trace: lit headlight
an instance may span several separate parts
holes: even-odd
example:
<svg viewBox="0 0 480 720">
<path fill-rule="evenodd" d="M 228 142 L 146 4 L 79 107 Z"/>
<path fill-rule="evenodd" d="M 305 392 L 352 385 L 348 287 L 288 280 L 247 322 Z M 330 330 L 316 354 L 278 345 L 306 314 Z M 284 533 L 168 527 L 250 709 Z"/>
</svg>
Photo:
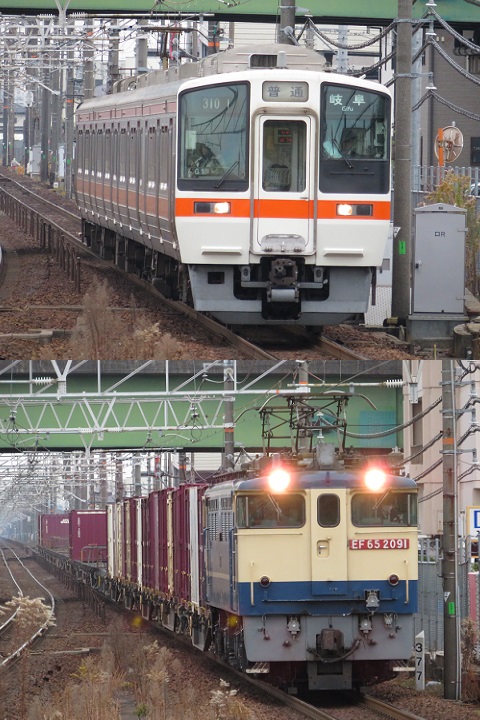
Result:
<svg viewBox="0 0 480 720">
<path fill-rule="evenodd" d="M 285 470 L 281 468 L 277 468 L 270 473 L 268 479 L 268 483 L 272 492 L 277 493 L 284 492 L 287 488 L 290 482 L 290 474 Z"/>
<path fill-rule="evenodd" d="M 214 213 L 217 214 L 230 214 L 230 203 L 228 202 L 219 202 L 214 204 Z"/>
<path fill-rule="evenodd" d="M 360 204 L 356 203 L 352 204 L 346 203 L 341 203 L 336 205 L 336 212 L 337 216 L 353 216 L 364 217 L 373 216 L 373 205 L 369 204 Z"/>
<path fill-rule="evenodd" d="M 199 201 L 194 203 L 194 214 L 230 214 L 231 210 L 231 206 L 230 202 L 220 201 L 222 202 L 207 202 Z"/>
<path fill-rule="evenodd" d="M 372 468 L 366 472 L 364 478 L 365 484 L 367 488 L 373 491 L 377 491 L 381 490 L 385 483 L 386 477 L 385 472 L 380 469 L 376 468 Z"/>
</svg>

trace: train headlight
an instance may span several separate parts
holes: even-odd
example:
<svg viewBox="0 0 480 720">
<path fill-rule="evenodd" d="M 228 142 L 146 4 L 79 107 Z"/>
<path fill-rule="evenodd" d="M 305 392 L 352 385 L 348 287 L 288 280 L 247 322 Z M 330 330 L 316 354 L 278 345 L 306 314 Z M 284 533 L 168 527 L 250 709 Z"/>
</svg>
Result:
<svg viewBox="0 0 480 720">
<path fill-rule="evenodd" d="M 262 576 L 259 581 L 260 586 L 263 588 L 267 588 L 270 586 L 271 582 L 270 578 L 267 576 Z"/>
<path fill-rule="evenodd" d="M 287 471 L 282 468 L 277 468 L 269 474 L 268 481 L 269 486 L 273 493 L 280 493 L 286 490 L 290 483 L 290 475 Z"/>
<path fill-rule="evenodd" d="M 231 213 L 231 206 L 230 202 L 200 202 L 194 202 L 194 214 L 217 214 L 222 215 Z"/>
<path fill-rule="evenodd" d="M 388 581 L 391 586 L 397 586 L 399 583 L 399 576 L 395 574 L 393 574 L 389 576 Z"/>
<path fill-rule="evenodd" d="M 357 216 L 362 217 L 369 216 L 373 216 L 373 205 L 367 204 L 359 204 L 341 203 L 337 204 L 336 211 L 337 216 Z"/>
<path fill-rule="evenodd" d="M 364 478 L 365 484 L 367 488 L 373 491 L 377 491 L 381 490 L 385 483 L 386 479 L 386 475 L 384 471 L 380 469 L 376 468 L 372 468 L 366 471 Z"/>
</svg>

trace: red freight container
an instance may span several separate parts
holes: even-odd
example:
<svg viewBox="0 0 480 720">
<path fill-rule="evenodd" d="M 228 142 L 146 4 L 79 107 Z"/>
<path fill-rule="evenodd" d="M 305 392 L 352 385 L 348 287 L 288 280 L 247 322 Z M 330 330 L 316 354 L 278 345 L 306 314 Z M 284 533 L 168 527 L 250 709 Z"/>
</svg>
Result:
<svg viewBox="0 0 480 720">
<path fill-rule="evenodd" d="M 70 559 L 88 563 L 101 563 L 106 562 L 107 556 L 107 523 L 106 510 L 93 511 L 84 511 L 72 510 L 70 514 Z"/>
<path fill-rule="evenodd" d="M 60 551 L 68 552 L 69 548 L 69 514 L 41 514 L 38 519 L 39 523 L 38 529 L 39 545 L 46 548 L 54 549 Z"/>
</svg>

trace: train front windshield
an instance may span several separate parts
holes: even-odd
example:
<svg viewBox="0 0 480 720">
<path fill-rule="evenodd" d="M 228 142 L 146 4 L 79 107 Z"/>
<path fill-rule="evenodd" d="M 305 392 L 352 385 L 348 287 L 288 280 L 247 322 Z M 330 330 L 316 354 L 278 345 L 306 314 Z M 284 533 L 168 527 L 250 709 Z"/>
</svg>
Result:
<svg viewBox="0 0 480 720">
<path fill-rule="evenodd" d="M 322 87 L 321 105 L 320 154 L 320 191 L 328 193 L 345 191 L 346 181 L 350 191 L 369 193 L 388 193 L 390 178 L 389 166 L 390 112 L 390 98 L 383 94 L 343 85 L 327 84 Z"/>
<path fill-rule="evenodd" d="M 368 493 L 358 493 L 353 496 L 351 504 L 352 522 L 355 526 L 361 527 L 376 526 L 417 526 L 417 497 L 415 493 L 398 492 L 389 490 L 383 493 L 376 494 Z"/>
<path fill-rule="evenodd" d="M 248 167 L 247 163 L 249 106 L 248 97 L 248 85 L 244 83 L 226 85 L 216 85 L 183 92 L 179 97 L 179 138 L 178 185 L 180 189 L 211 190 L 242 190 L 248 187 Z"/>
<path fill-rule="evenodd" d="M 273 528 L 302 527 L 305 522 L 305 499 L 300 495 L 293 494 L 281 495 L 275 495 L 264 493 L 257 493 L 248 495 L 238 495 L 236 506 L 236 520 L 238 528 Z"/>
</svg>

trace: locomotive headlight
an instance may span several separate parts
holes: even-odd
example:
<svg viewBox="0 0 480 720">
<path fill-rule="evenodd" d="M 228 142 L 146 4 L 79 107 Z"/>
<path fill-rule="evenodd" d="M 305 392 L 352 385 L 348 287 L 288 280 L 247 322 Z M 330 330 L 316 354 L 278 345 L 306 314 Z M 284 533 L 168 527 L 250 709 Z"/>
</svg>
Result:
<svg viewBox="0 0 480 720">
<path fill-rule="evenodd" d="M 344 216 L 351 216 L 353 213 L 353 209 L 352 205 L 348 204 L 338 204 L 337 207 L 337 215 Z"/>
<path fill-rule="evenodd" d="M 284 492 L 287 488 L 290 482 L 290 477 L 289 473 L 285 470 L 281 468 L 277 468 L 271 472 L 268 478 L 268 483 L 271 490 L 275 493 L 279 493 Z"/>
<path fill-rule="evenodd" d="M 385 472 L 377 468 L 372 468 L 366 472 L 364 478 L 365 484 L 367 488 L 373 491 L 377 491 L 381 490 L 386 481 L 386 477 Z"/>
</svg>

